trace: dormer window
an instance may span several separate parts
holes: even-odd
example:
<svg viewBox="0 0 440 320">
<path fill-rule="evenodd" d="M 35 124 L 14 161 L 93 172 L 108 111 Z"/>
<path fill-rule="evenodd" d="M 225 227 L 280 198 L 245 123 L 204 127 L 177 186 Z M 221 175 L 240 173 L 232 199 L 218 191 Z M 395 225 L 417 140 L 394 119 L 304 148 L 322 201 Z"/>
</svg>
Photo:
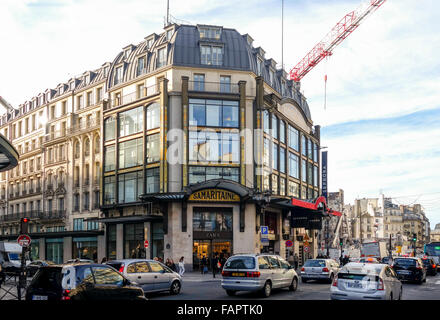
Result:
<svg viewBox="0 0 440 320">
<path fill-rule="evenodd" d="M 109 69 L 109 68 L 107 65 L 104 69 L 104 77 L 107 77 Z"/>
<path fill-rule="evenodd" d="M 129 59 L 128 58 L 130 54 L 130 49 L 129 49 L 125 51 L 124 54 L 125 59 Z"/>
<path fill-rule="evenodd" d="M 116 85 L 120 83 L 121 81 L 122 83 L 122 66 L 118 67 L 117 67 L 115 72 L 114 85 Z"/>
<path fill-rule="evenodd" d="M 70 83 L 70 90 L 73 90 L 75 87 L 75 82 L 74 81 Z"/>
<path fill-rule="evenodd" d="M 140 57 L 139 59 L 138 57 L 137 72 L 136 71 L 137 76 L 138 76 L 142 74 L 146 73 L 145 64 L 145 57 Z"/>
<path fill-rule="evenodd" d="M 153 39 L 149 39 L 147 42 L 147 49 L 151 49 L 153 45 Z"/>
<path fill-rule="evenodd" d="M 270 78 L 269 81 L 270 79 L 270 85 L 273 86 L 274 84 L 274 71 L 272 70 L 270 70 L 269 74 Z"/>
<path fill-rule="evenodd" d="M 88 85 L 90 80 L 90 75 L 86 75 L 85 78 L 85 84 Z"/>
<path fill-rule="evenodd" d="M 259 58 L 257 58 L 257 75 L 260 76 L 262 75 L 262 71 L 263 61 Z"/>
<path fill-rule="evenodd" d="M 157 68 L 159 68 L 166 65 L 166 48 L 163 48 L 158 50 L 157 61 Z"/>
<path fill-rule="evenodd" d="M 200 38 L 202 39 L 206 38 L 209 39 L 213 39 L 220 40 L 221 36 L 221 28 L 211 27 L 201 27 L 199 28 Z"/>
<path fill-rule="evenodd" d="M 166 38 L 167 36 L 167 40 L 168 42 L 171 38 L 173 34 L 173 30 L 168 30 L 167 33 Z"/>
<path fill-rule="evenodd" d="M 205 45 L 201 45 L 201 64 L 210 65 L 217 65 L 219 66 L 223 65 L 223 47 L 217 46 Z"/>
<path fill-rule="evenodd" d="M 59 94 L 63 94 L 64 92 L 64 86 L 61 86 L 59 89 Z"/>
</svg>

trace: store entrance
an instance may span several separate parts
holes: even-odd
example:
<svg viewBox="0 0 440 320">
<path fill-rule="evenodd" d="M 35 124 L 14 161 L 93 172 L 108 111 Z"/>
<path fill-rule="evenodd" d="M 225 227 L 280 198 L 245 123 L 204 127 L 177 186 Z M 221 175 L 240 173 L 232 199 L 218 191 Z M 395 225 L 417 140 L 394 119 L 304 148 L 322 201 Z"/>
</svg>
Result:
<svg viewBox="0 0 440 320">
<path fill-rule="evenodd" d="M 201 270 L 202 265 L 203 257 L 205 257 L 207 265 L 209 271 L 211 271 L 211 259 L 213 256 L 213 254 L 218 256 L 220 258 L 228 259 L 229 256 L 231 256 L 232 248 L 232 241 L 226 240 L 214 239 L 216 240 L 211 239 L 209 240 L 194 240 L 193 245 L 193 270 Z"/>
</svg>

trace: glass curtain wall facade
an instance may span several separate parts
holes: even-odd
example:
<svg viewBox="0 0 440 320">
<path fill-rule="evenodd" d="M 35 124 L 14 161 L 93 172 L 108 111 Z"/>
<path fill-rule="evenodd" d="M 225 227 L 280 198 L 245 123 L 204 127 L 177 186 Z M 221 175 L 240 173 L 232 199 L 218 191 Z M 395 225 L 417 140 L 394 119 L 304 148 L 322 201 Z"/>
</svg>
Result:
<svg viewBox="0 0 440 320">
<path fill-rule="evenodd" d="M 104 120 L 104 135 L 105 143 L 104 170 L 104 183 L 103 204 L 122 204 L 139 202 L 139 195 L 146 193 L 155 193 L 159 191 L 159 177 L 160 143 L 159 131 L 160 125 L 160 104 L 156 102 L 145 106 L 137 107 L 117 114 Z M 145 139 L 142 137 L 145 132 Z M 146 183 L 144 187 L 144 180 Z"/>
<path fill-rule="evenodd" d="M 318 144 L 314 142 L 312 138 L 307 138 L 305 134 L 298 129 L 293 125 L 270 112 L 266 110 L 262 113 L 263 121 L 263 130 L 264 134 L 263 145 L 263 164 L 265 168 L 263 175 L 263 190 L 270 190 L 274 193 L 283 196 L 302 198 L 316 198 L 318 195 L 319 181 L 319 165 L 318 152 L 319 148 Z"/>
</svg>

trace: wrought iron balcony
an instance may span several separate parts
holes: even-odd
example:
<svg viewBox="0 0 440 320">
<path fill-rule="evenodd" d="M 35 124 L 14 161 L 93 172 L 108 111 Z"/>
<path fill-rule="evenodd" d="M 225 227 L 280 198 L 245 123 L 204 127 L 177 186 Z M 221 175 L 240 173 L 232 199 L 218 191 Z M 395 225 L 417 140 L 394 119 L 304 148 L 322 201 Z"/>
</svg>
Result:
<svg viewBox="0 0 440 320">
<path fill-rule="evenodd" d="M 216 82 L 196 81 L 188 81 L 188 90 L 191 91 L 201 92 L 222 93 L 227 93 L 238 94 L 239 92 L 239 86 L 238 84 L 230 83 Z"/>
<path fill-rule="evenodd" d="M 114 98 L 109 101 L 111 102 L 104 106 L 104 110 L 108 110 L 124 105 L 131 103 L 143 98 L 147 97 L 152 96 L 159 93 L 159 86 L 157 85 L 153 85 L 148 87 L 143 87 L 142 90 L 134 92 L 131 93 L 123 96 L 119 96 Z"/>
</svg>

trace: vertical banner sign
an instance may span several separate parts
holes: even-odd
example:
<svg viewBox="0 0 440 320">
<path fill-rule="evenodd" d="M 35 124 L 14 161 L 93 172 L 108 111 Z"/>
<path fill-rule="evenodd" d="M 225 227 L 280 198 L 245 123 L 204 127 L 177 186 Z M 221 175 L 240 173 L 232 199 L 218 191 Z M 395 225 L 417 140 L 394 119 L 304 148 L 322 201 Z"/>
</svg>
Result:
<svg viewBox="0 0 440 320">
<path fill-rule="evenodd" d="M 322 154 L 322 194 L 325 198 L 328 204 L 328 200 L 327 198 L 328 194 L 328 190 L 327 183 L 328 183 L 327 178 L 327 151 L 323 151 Z"/>
</svg>

